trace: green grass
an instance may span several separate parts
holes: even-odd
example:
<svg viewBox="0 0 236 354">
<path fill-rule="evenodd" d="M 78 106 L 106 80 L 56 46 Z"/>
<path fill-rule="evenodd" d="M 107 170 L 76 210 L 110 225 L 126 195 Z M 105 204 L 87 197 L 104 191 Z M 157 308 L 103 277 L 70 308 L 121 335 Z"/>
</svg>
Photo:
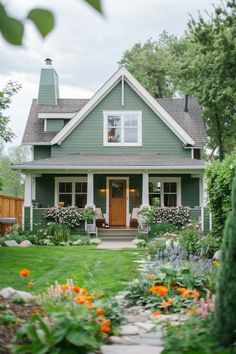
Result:
<svg viewBox="0 0 236 354">
<path fill-rule="evenodd" d="M 78 286 L 86 287 L 89 291 L 94 290 L 101 290 L 110 296 L 125 288 L 124 282 L 130 281 L 138 275 L 137 267 L 137 263 L 133 262 L 143 256 L 143 250 L 130 249 L 118 250 L 98 250 L 93 246 L 52 247 L 39 246 L 30 248 L 8 248 L 4 247 L 0 248 L 0 289 L 4 287 L 10 286 L 19 290 L 29 291 L 33 293 L 39 293 L 46 290 L 46 288 L 56 280 L 61 283 L 65 283 L 67 278 L 72 278 Z M 23 268 L 27 268 L 31 271 L 30 278 L 20 278 L 19 271 Z M 33 282 L 33 286 L 29 289 L 27 285 L 29 280 Z"/>
</svg>

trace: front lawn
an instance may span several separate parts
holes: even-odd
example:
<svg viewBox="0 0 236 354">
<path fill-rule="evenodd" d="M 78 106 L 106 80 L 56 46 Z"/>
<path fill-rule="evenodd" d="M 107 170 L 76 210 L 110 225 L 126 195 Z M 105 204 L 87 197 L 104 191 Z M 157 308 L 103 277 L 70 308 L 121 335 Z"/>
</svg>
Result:
<svg viewBox="0 0 236 354">
<path fill-rule="evenodd" d="M 72 278 L 76 284 L 86 288 L 90 291 L 95 290 L 102 290 L 107 295 L 113 295 L 125 287 L 124 282 L 130 281 L 137 276 L 137 263 L 132 261 L 142 258 L 143 250 L 130 249 L 122 250 L 98 250 L 93 246 L 73 247 L 59 247 L 55 246 L 49 247 L 38 246 L 30 248 L 8 248 L 4 247 L 0 248 L 0 289 L 9 286 L 21 290 L 29 291 L 33 293 L 38 293 L 44 290 L 56 280 L 63 284 L 65 283 L 67 278 Z M 23 268 L 28 268 L 31 272 L 30 277 L 24 279 L 19 276 L 19 271 Z M 31 289 L 27 286 L 28 280 L 32 281 L 33 285 Z"/>
</svg>

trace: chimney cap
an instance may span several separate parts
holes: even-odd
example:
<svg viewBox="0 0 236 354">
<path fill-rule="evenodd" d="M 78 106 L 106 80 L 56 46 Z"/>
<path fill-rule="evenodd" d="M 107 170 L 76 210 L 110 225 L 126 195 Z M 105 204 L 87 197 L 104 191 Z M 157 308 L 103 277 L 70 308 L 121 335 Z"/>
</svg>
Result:
<svg viewBox="0 0 236 354">
<path fill-rule="evenodd" d="M 51 66 L 52 64 L 52 59 L 48 58 L 45 59 L 45 64 Z"/>
</svg>

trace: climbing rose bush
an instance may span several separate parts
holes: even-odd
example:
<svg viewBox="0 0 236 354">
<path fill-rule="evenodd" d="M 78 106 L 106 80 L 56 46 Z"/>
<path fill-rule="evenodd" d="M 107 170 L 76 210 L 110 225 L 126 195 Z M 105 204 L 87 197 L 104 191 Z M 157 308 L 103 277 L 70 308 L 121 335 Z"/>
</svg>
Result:
<svg viewBox="0 0 236 354">
<path fill-rule="evenodd" d="M 57 206 L 59 207 L 54 207 L 46 209 L 44 213 L 44 218 L 51 220 L 52 220 L 61 224 L 65 224 L 71 228 L 74 229 L 79 227 L 80 225 L 81 220 L 84 220 L 84 211 L 80 209 L 77 207 L 63 207 Z"/>
</svg>

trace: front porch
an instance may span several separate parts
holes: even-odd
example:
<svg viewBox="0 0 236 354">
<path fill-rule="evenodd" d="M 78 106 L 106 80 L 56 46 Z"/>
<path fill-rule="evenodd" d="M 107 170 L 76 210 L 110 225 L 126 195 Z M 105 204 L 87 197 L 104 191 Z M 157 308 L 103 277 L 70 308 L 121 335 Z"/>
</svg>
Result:
<svg viewBox="0 0 236 354">
<path fill-rule="evenodd" d="M 118 232 L 123 235 L 132 231 L 132 236 L 137 233 L 137 227 L 130 229 L 132 213 L 135 210 L 152 205 L 163 207 L 189 206 L 193 220 L 201 221 L 202 230 L 211 229 L 211 223 L 205 203 L 203 178 L 202 174 L 192 174 L 188 172 L 182 173 L 150 173 L 146 172 L 140 173 L 97 173 L 89 172 L 86 174 L 51 174 L 47 173 L 37 174 L 27 174 L 25 182 L 25 197 L 23 215 L 23 227 L 26 229 L 33 229 L 35 225 L 46 221 L 43 217 L 43 213 L 46 208 L 59 205 L 64 206 L 76 206 L 80 208 L 89 207 L 100 210 L 104 223 L 109 225 L 111 229 L 98 228 L 98 235 L 102 237 L 106 234 Z M 84 229 L 84 222 L 80 225 Z"/>
</svg>

